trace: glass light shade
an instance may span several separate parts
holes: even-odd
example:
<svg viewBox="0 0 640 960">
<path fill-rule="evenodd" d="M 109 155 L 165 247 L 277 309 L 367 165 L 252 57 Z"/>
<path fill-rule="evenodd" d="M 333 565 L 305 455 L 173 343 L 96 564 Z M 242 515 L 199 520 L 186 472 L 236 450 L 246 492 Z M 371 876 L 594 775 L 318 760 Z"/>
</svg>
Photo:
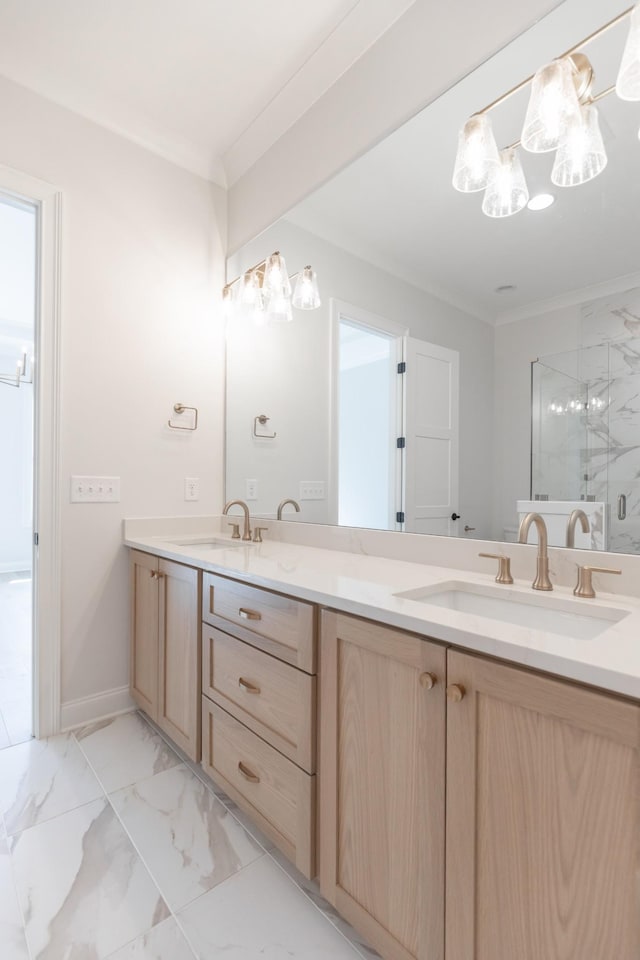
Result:
<svg viewBox="0 0 640 960">
<path fill-rule="evenodd" d="M 260 278 L 256 270 L 246 272 L 243 276 L 240 288 L 240 303 L 246 307 L 254 307 L 261 308 L 263 301 L 263 295 L 261 287 Z"/>
<path fill-rule="evenodd" d="M 556 155 L 551 177 L 553 184 L 563 187 L 578 185 L 588 182 L 604 170 L 607 164 L 607 156 L 599 126 L 597 108 L 592 104 L 587 104 L 582 107 L 578 118 L 571 121 L 561 139 Z"/>
<path fill-rule="evenodd" d="M 485 113 L 470 117 L 459 131 L 457 152 L 452 183 L 455 189 L 463 193 L 475 192 L 485 189 L 493 172 L 498 167 L 498 150 L 492 129 L 490 117 Z"/>
<path fill-rule="evenodd" d="M 523 170 L 519 157 L 513 148 L 506 148 L 499 153 L 499 166 L 492 176 L 484 195 L 482 210 L 486 215 L 495 218 L 507 217 L 520 211 L 525 207 L 529 199 L 529 194 Z"/>
<path fill-rule="evenodd" d="M 316 274 L 311 266 L 305 266 L 298 276 L 293 296 L 292 303 L 294 307 L 309 310 L 318 308 L 321 304 L 318 287 Z"/>
<path fill-rule="evenodd" d="M 629 101 L 640 101 L 640 3 L 634 7 L 630 17 L 630 28 L 616 82 L 616 93 L 621 99 Z"/>
<path fill-rule="evenodd" d="M 233 285 L 223 287 L 222 298 L 223 317 L 228 320 L 235 312 L 235 293 Z"/>
<path fill-rule="evenodd" d="M 579 114 L 579 104 L 573 78 L 573 70 L 569 60 L 565 58 L 548 64 L 537 71 L 532 82 L 532 89 L 521 138 L 523 148 L 530 152 L 540 153 L 549 152 L 556 149 L 560 138 L 569 121 Z"/>
<path fill-rule="evenodd" d="M 284 258 L 279 252 L 275 252 L 266 261 L 263 285 L 264 290 L 269 296 L 282 294 L 286 297 L 291 297 L 291 286 L 288 275 Z"/>
<path fill-rule="evenodd" d="M 274 322 L 291 322 L 293 319 L 292 307 L 290 298 L 281 294 L 272 294 L 267 301 L 266 310 L 267 320 Z"/>
</svg>

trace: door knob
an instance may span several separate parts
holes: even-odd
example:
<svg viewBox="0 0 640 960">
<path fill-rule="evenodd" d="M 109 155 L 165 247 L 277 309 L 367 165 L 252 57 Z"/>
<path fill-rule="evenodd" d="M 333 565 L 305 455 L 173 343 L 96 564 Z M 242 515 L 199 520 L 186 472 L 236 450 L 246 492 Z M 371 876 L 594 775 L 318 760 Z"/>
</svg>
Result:
<svg viewBox="0 0 640 960">
<path fill-rule="evenodd" d="M 455 521 L 456 520 L 460 518 L 460 515 L 455 512 L 454 511 L 451 515 L 451 520 Z"/>
<path fill-rule="evenodd" d="M 446 687 L 446 695 L 448 700 L 453 703 L 458 703 L 465 697 L 465 689 L 462 685 L 456 684 L 452 684 Z"/>
</svg>

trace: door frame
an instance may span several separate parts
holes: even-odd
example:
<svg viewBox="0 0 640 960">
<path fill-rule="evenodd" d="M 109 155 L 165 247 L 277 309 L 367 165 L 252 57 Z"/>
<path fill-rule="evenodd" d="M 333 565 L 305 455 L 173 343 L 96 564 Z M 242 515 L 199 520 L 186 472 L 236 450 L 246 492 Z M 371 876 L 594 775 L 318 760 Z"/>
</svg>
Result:
<svg viewBox="0 0 640 960">
<path fill-rule="evenodd" d="M 33 685 L 33 733 L 36 738 L 44 738 L 58 732 L 60 728 L 61 598 L 60 477 L 60 357 L 61 324 L 61 239 L 62 193 L 56 186 L 0 164 L 0 193 L 35 204 L 37 211 L 36 272 L 37 281 L 35 326 L 34 401 L 33 531 L 38 537 L 33 546 L 32 601 Z"/>
<path fill-rule="evenodd" d="M 340 323 L 342 319 L 384 334 L 397 341 L 397 363 L 404 361 L 404 341 L 410 332 L 408 327 L 389 320 L 368 310 L 331 297 L 330 303 L 329 424 L 329 447 L 328 456 L 329 470 L 328 523 L 337 525 L 339 513 L 339 409 L 340 394 L 339 385 L 340 380 L 339 367 Z M 404 377 L 399 376 L 397 388 L 397 436 L 401 436 L 404 404 Z M 396 465 L 396 489 L 402 490 L 402 458 L 398 457 Z M 399 530 L 403 528 L 401 524 L 396 524 L 394 529 Z"/>
</svg>

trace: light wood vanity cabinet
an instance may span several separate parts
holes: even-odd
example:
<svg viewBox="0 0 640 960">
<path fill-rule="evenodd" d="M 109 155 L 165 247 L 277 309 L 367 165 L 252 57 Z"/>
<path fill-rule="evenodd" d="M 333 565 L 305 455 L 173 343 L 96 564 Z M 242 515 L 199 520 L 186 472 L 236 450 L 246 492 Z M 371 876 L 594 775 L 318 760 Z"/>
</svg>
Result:
<svg viewBox="0 0 640 960">
<path fill-rule="evenodd" d="M 312 604 L 206 572 L 203 585 L 202 765 L 205 771 L 237 804 L 243 808 L 308 878 L 315 875 L 316 758 L 315 743 L 316 703 L 316 609 Z"/>
<path fill-rule="evenodd" d="M 138 706 L 151 717 L 192 760 L 200 761 L 200 729 L 201 645 L 200 633 L 201 573 L 196 569 L 133 550 L 130 556 L 131 585 L 132 589 L 130 691 Z"/>
<path fill-rule="evenodd" d="M 637 880 L 640 845 L 640 706 L 617 697 L 454 650 L 345 615 L 325 612 L 322 621 L 320 676 L 320 878 L 322 894 L 389 960 L 629 960 L 640 957 L 640 899 Z"/>
</svg>

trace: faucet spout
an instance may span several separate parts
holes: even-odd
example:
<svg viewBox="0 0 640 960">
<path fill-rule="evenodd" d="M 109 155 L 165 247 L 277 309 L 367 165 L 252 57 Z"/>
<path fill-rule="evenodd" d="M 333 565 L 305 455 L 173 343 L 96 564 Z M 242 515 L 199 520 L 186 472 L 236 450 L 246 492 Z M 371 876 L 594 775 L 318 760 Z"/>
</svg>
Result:
<svg viewBox="0 0 640 960">
<path fill-rule="evenodd" d="M 538 513 L 530 512 L 522 519 L 519 530 L 518 543 L 527 543 L 528 536 L 531 525 L 535 524 L 538 536 L 538 544 L 536 576 L 532 584 L 532 589 L 547 591 L 553 590 L 553 586 L 549 578 L 548 543 L 548 536 L 545 521 Z"/>
<path fill-rule="evenodd" d="M 582 509 L 574 509 L 571 513 L 568 519 L 566 533 L 566 547 L 571 548 L 575 547 L 575 530 L 577 521 L 580 520 L 582 532 L 587 534 L 590 529 L 588 517 Z"/>
<path fill-rule="evenodd" d="M 223 515 L 227 515 L 229 510 L 233 506 L 237 505 L 242 508 L 244 515 L 244 528 L 242 540 L 246 541 L 250 541 L 251 539 L 250 518 L 249 509 L 246 503 L 241 500 L 233 500 L 226 503 L 222 511 Z"/>
<path fill-rule="evenodd" d="M 277 519 L 280 520 L 282 519 L 282 515 L 283 509 L 286 505 L 292 505 L 296 512 L 300 513 L 300 507 L 298 503 L 294 499 L 288 498 L 283 500 L 282 500 L 277 509 Z"/>
</svg>

